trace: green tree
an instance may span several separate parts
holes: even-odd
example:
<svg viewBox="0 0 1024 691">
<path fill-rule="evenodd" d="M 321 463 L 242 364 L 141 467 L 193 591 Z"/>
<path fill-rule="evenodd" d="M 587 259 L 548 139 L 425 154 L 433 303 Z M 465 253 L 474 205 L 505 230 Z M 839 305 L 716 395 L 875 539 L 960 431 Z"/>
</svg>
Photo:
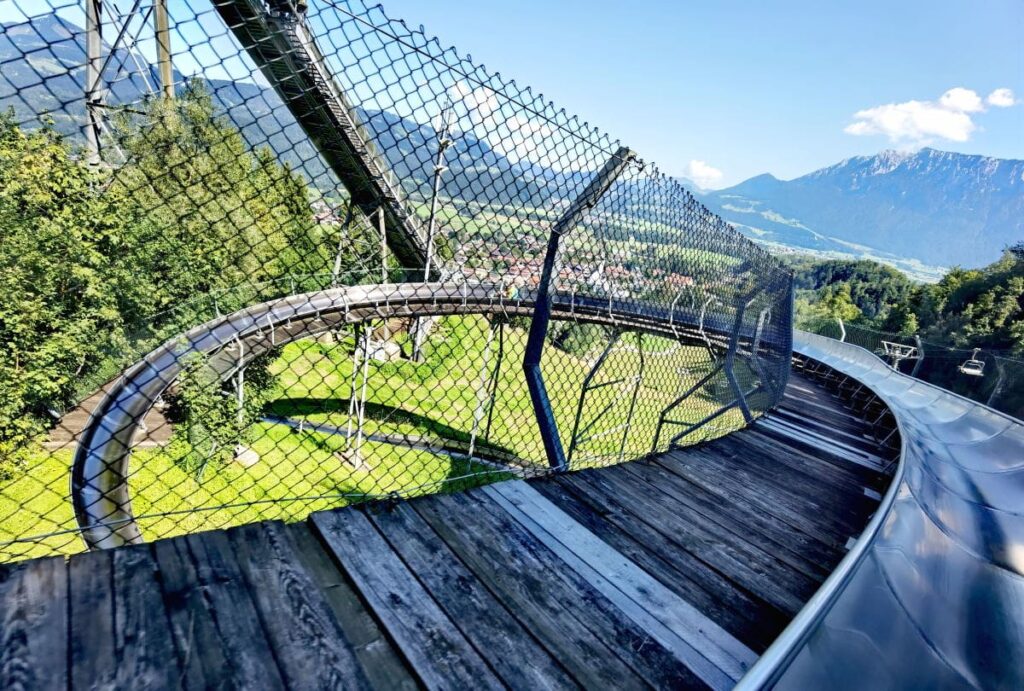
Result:
<svg viewBox="0 0 1024 691">
<path fill-rule="evenodd" d="M 278 355 L 276 350 L 255 358 L 246 365 L 241 407 L 232 381 L 224 382 L 210 365 L 207 357 L 197 354 L 188 356 L 183 371 L 165 397 L 168 404 L 166 411 L 167 419 L 176 425 L 171 453 L 175 460 L 191 472 L 199 474 L 212 462 L 224 462 L 231 458 L 236 446 L 245 442 L 251 425 L 258 419 L 277 381 L 269 372 L 269 366 Z"/>
<path fill-rule="evenodd" d="M 820 302 L 820 309 L 826 316 L 848 322 L 856 321 L 862 314 L 860 308 L 852 301 L 850 285 L 846 284 L 840 284 L 827 289 Z"/>
<path fill-rule="evenodd" d="M 332 267 L 337 238 L 314 220 L 308 187 L 302 177 L 277 161 L 273 153 L 265 149 L 251 152 L 240 132 L 224 118 L 216 115 L 209 94 L 201 84 L 193 84 L 174 100 L 154 100 L 144 116 L 123 116 L 114 131 L 128 161 L 115 172 L 112 189 L 128 197 L 145 212 L 145 222 L 133 229 L 133 243 L 153 285 L 151 309 L 161 310 L 202 294 L 263 283 L 287 276 L 319 275 L 320 283 L 305 288 L 323 287 Z M 349 241 L 344 264 L 357 261 L 358 242 Z"/>
<path fill-rule="evenodd" d="M 96 194 L 107 182 L 106 175 L 80 164 L 57 132 L 48 125 L 29 133 L 16 126 L 8 115 L 0 117 L 0 460 L 7 466 L 19 462 L 24 444 L 42 433 L 50 422 L 50 412 L 70 405 L 79 379 L 125 346 L 124 314 L 138 312 L 134 273 L 127 260 L 125 225 L 137 219 L 136 211 L 122 193 Z"/>
<path fill-rule="evenodd" d="M 207 295 L 220 295 L 219 307 L 228 311 L 289 292 L 323 288 L 328 284 L 338 246 L 345 269 L 357 264 L 369 243 L 360 225 L 344 231 L 338 226 L 316 222 L 305 180 L 266 150 L 251 151 L 238 129 L 217 114 L 204 86 L 192 85 L 176 99 L 149 101 L 144 112 L 118 117 L 112 130 L 125 162 L 112 169 L 90 168 L 50 125 L 29 132 L 15 125 L 11 115 L 0 119 L 0 465 L 18 464 L 27 443 L 41 436 L 52 422 L 52 415 L 73 403 L 80 387 L 99 384 L 156 342 L 214 316 L 208 312 L 171 310 Z"/>
</svg>

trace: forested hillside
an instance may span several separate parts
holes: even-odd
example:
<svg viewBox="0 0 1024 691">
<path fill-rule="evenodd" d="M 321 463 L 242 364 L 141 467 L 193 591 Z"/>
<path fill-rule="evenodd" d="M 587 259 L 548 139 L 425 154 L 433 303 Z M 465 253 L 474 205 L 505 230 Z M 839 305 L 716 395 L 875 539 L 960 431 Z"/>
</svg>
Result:
<svg viewBox="0 0 1024 691">
<path fill-rule="evenodd" d="M 173 334 L 218 310 L 251 303 L 261 295 L 232 295 L 234 287 L 271 285 L 283 276 L 315 277 L 307 288 L 320 287 L 324 273 L 330 273 L 338 243 L 336 227 L 316 221 L 306 181 L 266 150 L 251 151 L 237 128 L 215 115 L 208 92 L 193 86 L 172 102 L 151 100 L 142 116 L 121 118 L 114 124 L 116 140 L 126 162 L 115 169 L 91 167 L 51 125 L 26 131 L 15 124 L 11 114 L 0 116 L 0 344 L 0 458 L 9 464 L 26 442 L 44 432 L 60 409 L 73 402 L 76 394 L 96 387 L 135 357 L 138 349 Z M 351 253 L 360 245 L 353 241 L 343 245 Z M 344 266 L 355 265 L 354 257 L 345 257 Z"/>
<path fill-rule="evenodd" d="M 797 327 L 835 337 L 842 335 L 836 318 L 844 321 L 847 340 L 875 352 L 905 372 L 914 372 L 921 379 L 1024 418 L 1024 242 L 1008 247 L 998 261 L 980 269 L 953 268 L 937 284 L 915 284 L 893 269 L 868 261 L 817 261 L 797 258 L 789 260 L 795 271 Z M 885 340 L 916 347 L 915 358 L 896 362 L 886 353 Z"/>
<path fill-rule="evenodd" d="M 978 269 L 952 268 L 937 284 L 916 284 L 894 269 L 869 261 L 818 261 L 800 258 L 788 259 L 795 272 L 798 320 L 805 323 L 816 319 L 841 317 L 846 321 L 900 334 L 918 334 L 929 340 L 959 348 L 982 348 L 1024 355 L 1024 241 L 1007 248 L 999 260 L 988 266 Z"/>
</svg>

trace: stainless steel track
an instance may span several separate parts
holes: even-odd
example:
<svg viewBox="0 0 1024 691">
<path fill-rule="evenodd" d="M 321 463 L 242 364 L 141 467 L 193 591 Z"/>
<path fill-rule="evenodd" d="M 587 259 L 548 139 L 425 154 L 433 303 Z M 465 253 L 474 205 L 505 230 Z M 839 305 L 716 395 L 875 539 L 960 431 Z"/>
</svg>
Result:
<svg viewBox="0 0 1024 691">
<path fill-rule="evenodd" d="M 1024 423 L 987 407 L 892 370 L 873 354 L 857 346 L 797 331 L 793 350 L 865 384 L 889 406 L 897 421 L 903 444 L 895 478 L 872 522 L 831 577 L 742 681 L 740 688 L 829 689 L 866 689 L 955 688 L 1024 689 Z"/>
</svg>

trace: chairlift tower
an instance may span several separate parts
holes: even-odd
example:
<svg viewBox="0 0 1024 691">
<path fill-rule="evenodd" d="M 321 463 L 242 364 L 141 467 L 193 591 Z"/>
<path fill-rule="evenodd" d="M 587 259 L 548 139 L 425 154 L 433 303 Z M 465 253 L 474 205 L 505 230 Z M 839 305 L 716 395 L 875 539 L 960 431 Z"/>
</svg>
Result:
<svg viewBox="0 0 1024 691">
<path fill-rule="evenodd" d="M 83 0 L 85 13 L 86 68 L 84 86 L 84 94 L 86 121 L 84 128 L 89 163 L 95 166 L 102 165 L 104 136 L 107 132 L 107 119 L 110 112 L 118 110 L 118 105 L 109 103 L 108 98 L 114 84 L 125 79 L 137 81 L 144 94 L 171 98 L 174 94 L 174 85 L 169 16 L 165 0 Z M 141 46 L 151 35 L 155 45 L 156 76 L 152 72 L 151 61 L 142 53 Z M 104 30 L 110 43 L 104 41 Z"/>
<path fill-rule="evenodd" d="M 916 361 L 922 359 L 918 347 L 883 340 L 881 343 L 881 348 L 875 352 L 884 358 L 892 369 L 898 371 L 900 363 L 905 360 L 912 360 Z"/>
</svg>

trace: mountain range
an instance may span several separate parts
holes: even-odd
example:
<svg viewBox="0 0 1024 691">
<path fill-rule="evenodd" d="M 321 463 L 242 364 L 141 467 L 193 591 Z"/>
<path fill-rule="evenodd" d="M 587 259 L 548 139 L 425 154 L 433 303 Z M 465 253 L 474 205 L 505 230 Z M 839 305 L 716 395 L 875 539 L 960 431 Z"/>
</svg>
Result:
<svg viewBox="0 0 1024 691">
<path fill-rule="evenodd" d="M 915 152 L 884 151 L 876 155 L 855 157 L 786 182 L 764 173 L 732 187 L 702 194 L 703 203 L 758 241 L 821 252 L 835 252 L 891 260 L 905 259 L 903 268 L 913 269 L 913 264 L 979 266 L 995 261 L 1004 247 L 1024 239 L 1024 162 L 924 148 Z"/>
<path fill-rule="evenodd" d="M 786 182 L 765 173 L 723 190 L 708 191 L 682 180 L 709 207 L 754 240 L 780 250 L 873 258 L 892 264 L 918 278 L 936 278 L 948 265 L 981 266 L 994 260 L 1005 246 L 1024 239 L 1024 162 L 924 149 L 914 152 L 884 151 L 876 155 L 855 157 Z M 57 129 L 77 139 L 83 118 L 84 36 L 82 29 L 52 14 L 23 24 L 3 26 L 0 35 L 0 111 L 14 108 L 16 122 L 30 122 L 43 112 L 54 119 Z M 524 161 L 512 161 L 471 133 L 460 132 L 458 149 L 445 160 L 449 170 L 442 193 L 448 196 L 478 196 L 489 203 L 534 204 L 552 188 L 574 189 L 565 176 L 586 179 L 590 173 L 555 172 Z M 253 83 L 210 79 L 205 82 L 216 104 L 235 123 L 253 146 L 268 145 L 327 192 L 335 185 L 311 145 L 274 91 Z M 398 177 L 411 192 L 428 190 L 433 170 L 434 129 L 385 111 L 359 111 Z M 107 82 L 115 84 L 109 102 L 134 103 L 142 99 L 155 75 L 123 67 L 135 64 L 129 55 L 119 55 L 108 62 Z"/>
</svg>

